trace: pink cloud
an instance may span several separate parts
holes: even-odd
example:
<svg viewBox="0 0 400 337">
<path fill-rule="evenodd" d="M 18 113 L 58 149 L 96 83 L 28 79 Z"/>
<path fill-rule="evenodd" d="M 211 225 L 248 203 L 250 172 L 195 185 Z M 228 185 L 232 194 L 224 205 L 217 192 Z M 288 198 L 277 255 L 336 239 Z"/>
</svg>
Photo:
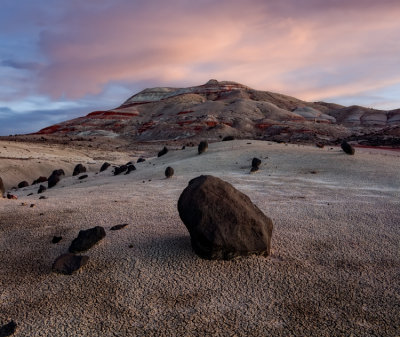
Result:
<svg viewBox="0 0 400 337">
<path fill-rule="evenodd" d="M 159 2 L 154 1 L 118 2 L 112 5 L 95 6 L 93 1 L 82 5 L 78 2 L 66 12 L 61 21 L 41 35 L 41 47 L 50 64 L 40 74 L 42 90 L 56 97 L 63 94 L 73 98 L 99 93 L 108 82 L 147 82 L 157 78 L 157 85 L 167 85 L 183 83 L 200 84 L 211 78 L 234 80 L 260 89 L 277 91 L 294 95 L 310 100 L 377 89 L 400 81 L 399 65 L 400 45 L 396 42 L 400 32 L 400 4 L 396 1 L 305 1 L 268 2 L 262 1 L 210 1 L 204 0 L 196 3 L 185 1 Z"/>
</svg>

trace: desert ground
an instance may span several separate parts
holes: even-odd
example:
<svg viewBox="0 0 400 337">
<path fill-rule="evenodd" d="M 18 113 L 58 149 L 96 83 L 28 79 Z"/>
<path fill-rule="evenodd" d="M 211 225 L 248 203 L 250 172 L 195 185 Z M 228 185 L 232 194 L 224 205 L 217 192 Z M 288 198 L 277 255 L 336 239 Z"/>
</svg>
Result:
<svg viewBox="0 0 400 337">
<path fill-rule="evenodd" d="M 35 143 L 0 142 L 0 174 L 8 190 L 22 180 L 30 181 L 42 175 L 48 176 L 54 168 L 63 168 L 67 175 L 57 186 L 37 195 L 38 185 L 11 191 L 19 200 L 0 199 L 0 326 L 12 320 L 17 324 L 16 336 L 400 336 L 400 152 L 357 149 L 354 156 L 347 155 L 337 147 L 322 148 L 249 140 L 212 143 L 206 153 L 198 156 L 196 147 L 171 151 L 159 158 L 142 151 L 109 151 L 93 148 L 80 149 Z M 210 174 L 227 181 L 244 193 L 275 223 L 270 257 L 251 256 L 227 261 L 204 261 L 193 253 L 188 232 L 178 215 L 177 201 L 189 180 L 202 174 Z M 107 235 L 101 242 L 83 254 L 89 256 L 89 262 L 72 276 L 52 272 L 52 264 L 59 255 L 66 253 L 71 242 L 80 230 L 103 225 Z M 148 156 L 146 161 L 135 165 L 137 169 L 128 175 L 113 176 L 111 169 L 97 174 L 102 163 L 124 164 L 143 155 Z M 76 163 L 82 163 L 90 170 L 84 181 L 70 175 Z M 262 158 L 261 171 L 249 175 L 252 157 Z M 169 180 L 163 176 L 166 166 L 174 167 L 175 173 Z M 129 225 L 120 231 L 109 231 L 112 226 L 125 223 Z M 53 236 L 64 237 L 58 244 L 51 244 Z"/>
</svg>

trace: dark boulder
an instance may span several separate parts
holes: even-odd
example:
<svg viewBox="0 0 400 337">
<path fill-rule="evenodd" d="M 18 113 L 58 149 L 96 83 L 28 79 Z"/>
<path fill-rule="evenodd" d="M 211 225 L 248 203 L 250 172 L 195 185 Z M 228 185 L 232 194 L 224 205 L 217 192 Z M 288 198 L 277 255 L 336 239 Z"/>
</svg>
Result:
<svg viewBox="0 0 400 337">
<path fill-rule="evenodd" d="M 145 162 L 147 160 L 145 158 L 141 157 L 139 159 L 138 157 L 137 163 Z"/>
<path fill-rule="evenodd" d="M 114 171 L 114 175 L 118 175 L 126 171 L 127 171 L 128 168 L 127 165 L 122 165 L 120 166 L 115 168 Z"/>
<path fill-rule="evenodd" d="M 102 172 L 106 170 L 107 170 L 107 168 L 111 166 L 111 164 L 107 162 L 106 162 L 104 163 L 103 163 L 100 169 L 100 172 Z"/>
<path fill-rule="evenodd" d="M 52 270 L 55 272 L 63 274 L 71 275 L 73 273 L 78 270 L 88 262 L 89 258 L 90 257 L 86 256 L 75 255 L 71 253 L 67 253 L 58 257 L 54 262 L 52 266 Z"/>
<path fill-rule="evenodd" d="M 60 169 L 56 170 L 54 170 L 50 176 L 48 178 L 48 187 L 51 188 L 55 186 L 61 179 L 61 177 L 65 175 L 64 170 Z"/>
<path fill-rule="evenodd" d="M 172 177 L 174 173 L 174 169 L 171 167 L 167 167 L 165 171 L 165 174 L 166 178 L 170 178 Z"/>
<path fill-rule="evenodd" d="M 74 253 L 85 251 L 89 249 L 106 236 L 106 234 L 104 228 L 100 226 L 96 226 L 96 227 L 86 230 L 81 230 L 79 233 L 77 238 L 73 240 L 69 248 L 69 252 Z"/>
<path fill-rule="evenodd" d="M 347 154 L 352 155 L 354 155 L 355 151 L 354 146 L 353 148 L 350 144 L 345 141 L 344 141 L 341 143 L 341 147 L 343 151 Z"/>
<path fill-rule="evenodd" d="M 118 224 L 120 225 L 116 225 L 110 228 L 110 230 L 116 231 L 114 230 L 120 230 L 129 225 L 127 224 Z"/>
<path fill-rule="evenodd" d="M 17 325 L 14 321 L 10 321 L 10 322 L 0 327 L 0 337 L 5 337 L 12 336 L 16 331 Z"/>
<path fill-rule="evenodd" d="M 18 188 L 22 188 L 30 186 L 28 185 L 30 184 L 26 181 L 22 181 L 18 184 Z"/>
<path fill-rule="evenodd" d="M 79 178 L 77 179 L 82 180 L 88 178 L 88 176 L 86 173 L 85 175 L 79 176 Z"/>
<path fill-rule="evenodd" d="M 80 175 L 78 174 L 85 173 L 87 171 L 86 167 L 81 164 L 77 164 L 74 169 L 73 174 L 73 176 Z"/>
<path fill-rule="evenodd" d="M 221 140 L 224 141 L 231 141 L 235 139 L 234 136 L 226 136 Z"/>
<path fill-rule="evenodd" d="M 208 142 L 206 141 L 201 141 L 198 146 L 198 154 L 201 154 L 205 152 L 206 150 L 207 152 L 208 146 Z"/>
<path fill-rule="evenodd" d="M 38 194 L 42 193 L 48 189 L 43 185 L 40 185 L 38 190 Z"/>
<path fill-rule="evenodd" d="M 42 176 L 39 177 L 39 178 L 33 181 L 32 185 L 34 185 L 40 183 L 46 182 L 48 179 L 46 177 Z"/>
<path fill-rule="evenodd" d="M 1 176 L 0 179 L 0 198 L 2 198 L 5 192 L 5 190 L 3 182 Z"/>
<path fill-rule="evenodd" d="M 128 174 L 133 171 L 137 169 L 136 168 L 133 164 L 131 164 L 127 166 L 127 170 L 125 174 Z"/>
<path fill-rule="evenodd" d="M 178 200 L 178 209 L 180 217 L 190 233 L 192 246 L 195 253 L 205 259 L 230 259 L 242 255 L 257 254 L 267 256 L 270 252 L 273 223 L 257 206 L 252 203 L 249 197 L 236 189 L 230 184 L 216 177 L 203 175 L 191 180 Z"/>
<path fill-rule="evenodd" d="M 160 157 L 166 154 L 167 152 L 168 154 L 168 150 L 167 147 L 165 147 L 158 153 L 158 157 Z"/>
<path fill-rule="evenodd" d="M 254 157 L 252 160 L 252 167 L 255 168 L 259 168 L 261 164 L 261 160 L 258 158 Z"/>
</svg>

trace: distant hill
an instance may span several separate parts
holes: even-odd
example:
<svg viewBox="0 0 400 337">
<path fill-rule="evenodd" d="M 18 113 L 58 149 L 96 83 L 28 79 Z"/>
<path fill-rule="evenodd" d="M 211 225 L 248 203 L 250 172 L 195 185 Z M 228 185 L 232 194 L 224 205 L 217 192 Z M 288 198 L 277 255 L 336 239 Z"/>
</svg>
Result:
<svg viewBox="0 0 400 337">
<path fill-rule="evenodd" d="M 146 89 L 132 96 L 117 108 L 105 111 L 94 111 L 85 116 L 47 127 L 36 133 L 43 135 L 49 134 L 54 135 L 122 137 L 137 141 L 181 140 L 206 138 L 212 140 L 220 139 L 226 136 L 233 136 L 237 138 L 264 139 L 289 142 L 320 142 L 327 143 L 337 142 L 341 139 L 348 139 L 371 145 L 400 145 L 400 109 L 388 111 L 379 110 L 356 106 L 345 107 L 337 104 L 321 102 L 306 102 L 286 95 L 264 91 L 259 91 L 235 82 L 211 80 L 203 85 L 185 88 L 177 88 L 159 87 Z"/>
</svg>

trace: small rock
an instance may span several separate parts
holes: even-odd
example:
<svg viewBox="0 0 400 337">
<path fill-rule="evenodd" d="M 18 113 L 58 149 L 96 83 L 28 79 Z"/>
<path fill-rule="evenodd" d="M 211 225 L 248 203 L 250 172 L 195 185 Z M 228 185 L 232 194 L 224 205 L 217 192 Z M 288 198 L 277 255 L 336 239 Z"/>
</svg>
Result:
<svg viewBox="0 0 400 337">
<path fill-rule="evenodd" d="M 341 144 L 341 147 L 343 151 L 347 154 L 352 155 L 354 155 L 355 151 L 355 150 L 350 144 L 345 141 L 344 140 Z"/>
<path fill-rule="evenodd" d="M 224 141 L 231 141 L 235 139 L 234 136 L 226 136 L 221 140 Z"/>
<path fill-rule="evenodd" d="M 61 180 L 61 176 L 65 175 L 64 171 L 61 169 L 57 170 L 54 170 L 50 176 L 49 175 L 48 182 L 48 188 L 52 188 L 52 187 L 56 186 L 57 183 Z"/>
<path fill-rule="evenodd" d="M 45 182 L 48 180 L 47 177 L 41 176 L 39 178 L 34 181 L 33 181 L 32 185 Z"/>
<path fill-rule="evenodd" d="M 69 248 L 69 252 L 74 253 L 85 251 L 89 249 L 105 237 L 106 235 L 104 228 L 100 226 L 96 226 L 96 227 L 89 229 L 80 231 L 77 238 L 73 240 Z"/>
<path fill-rule="evenodd" d="M 108 167 L 112 165 L 111 164 L 107 162 L 106 162 L 104 163 L 103 163 L 100 169 L 100 172 L 102 172 L 106 170 L 107 170 Z"/>
<path fill-rule="evenodd" d="M 125 174 L 126 175 L 135 170 L 136 170 L 136 167 L 132 164 L 131 164 L 127 166 L 127 170 Z"/>
<path fill-rule="evenodd" d="M 184 144 L 181 149 L 184 150 L 186 149 L 186 146 Z"/>
<path fill-rule="evenodd" d="M 23 181 L 18 184 L 18 188 L 22 188 L 30 186 L 28 185 L 30 184 L 26 181 Z"/>
<path fill-rule="evenodd" d="M 168 150 L 167 147 L 165 147 L 158 153 L 158 157 L 160 157 L 166 154 L 167 152 L 168 154 Z"/>
<path fill-rule="evenodd" d="M 0 337 L 5 337 L 12 336 L 16 331 L 17 325 L 13 320 L 8 323 L 0 327 Z"/>
<path fill-rule="evenodd" d="M 80 180 L 88 178 L 88 175 L 86 174 L 81 176 L 78 178 Z"/>
<path fill-rule="evenodd" d="M 36 205 L 35 204 L 31 204 L 30 207 L 31 208 L 35 207 Z"/>
<path fill-rule="evenodd" d="M 171 167 L 167 167 L 165 171 L 165 174 L 166 178 L 170 178 L 172 177 L 174 173 L 174 169 Z"/>
<path fill-rule="evenodd" d="M 19 198 L 17 196 L 9 193 L 7 193 L 7 199 L 17 200 Z"/>
<path fill-rule="evenodd" d="M 320 148 L 324 148 L 324 144 L 323 143 L 319 143 L 319 142 L 315 144 L 316 146 L 316 147 Z"/>
<path fill-rule="evenodd" d="M 67 253 L 58 257 L 54 262 L 52 268 L 53 271 L 58 273 L 70 275 L 81 268 L 82 266 L 86 265 L 90 257 L 86 256 L 75 255 L 71 253 Z"/>
<path fill-rule="evenodd" d="M 110 230 L 118 230 L 122 229 L 127 226 L 129 225 L 127 224 L 118 224 L 120 225 L 116 225 L 110 228 Z"/>
<path fill-rule="evenodd" d="M 147 160 L 145 158 L 141 157 L 139 159 L 138 157 L 137 163 L 145 162 Z"/>
<path fill-rule="evenodd" d="M 252 160 L 252 168 L 257 168 L 257 169 L 259 168 L 261 164 L 261 160 L 258 158 L 254 157 Z"/>
<path fill-rule="evenodd" d="M 73 176 L 80 175 L 78 174 L 85 173 L 87 171 L 86 167 L 81 164 L 77 164 L 74 169 L 73 174 Z"/>
<path fill-rule="evenodd" d="M 31 193 L 27 194 L 27 196 L 30 196 L 34 194 L 35 193 Z"/>
<path fill-rule="evenodd" d="M 53 244 L 55 244 L 61 241 L 62 239 L 62 237 L 60 236 L 53 236 L 52 241 Z"/>
<path fill-rule="evenodd" d="M 118 175 L 124 172 L 128 169 L 127 165 L 122 165 L 120 166 L 115 168 L 114 171 L 114 175 Z"/>
<path fill-rule="evenodd" d="M 206 141 L 201 141 L 198 146 L 198 154 L 201 154 L 207 151 L 208 147 L 208 142 Z"/>
<path fill-rule="evenodd" d="M 47 189 L 44 185 L 40 185 L 38 190 L 38 194 L 39 194 L 47 190 Z"/>
</svg>

